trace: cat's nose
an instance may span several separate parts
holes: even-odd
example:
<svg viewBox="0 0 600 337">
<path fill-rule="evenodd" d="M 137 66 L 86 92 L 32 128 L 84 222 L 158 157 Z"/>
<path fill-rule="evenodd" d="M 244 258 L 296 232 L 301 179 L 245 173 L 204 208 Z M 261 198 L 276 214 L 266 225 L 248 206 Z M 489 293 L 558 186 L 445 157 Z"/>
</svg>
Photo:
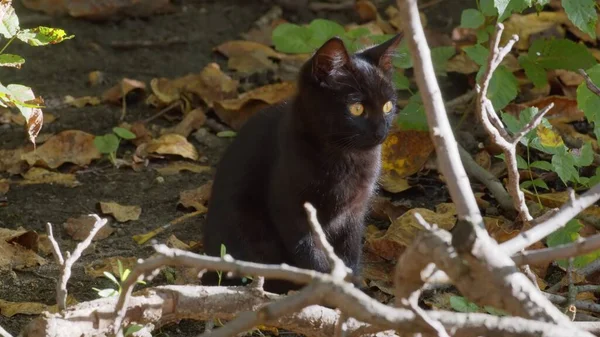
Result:
<svg viewBox="0 0 600 337">
<path fill-rule="evenodd" d="M 385 138 L 387 135 L 387 133 L 388 129 L 386 125 L 379 125 L 375 128 L 374 137 L 380 142 L 382 142 Z"/>
</svg>

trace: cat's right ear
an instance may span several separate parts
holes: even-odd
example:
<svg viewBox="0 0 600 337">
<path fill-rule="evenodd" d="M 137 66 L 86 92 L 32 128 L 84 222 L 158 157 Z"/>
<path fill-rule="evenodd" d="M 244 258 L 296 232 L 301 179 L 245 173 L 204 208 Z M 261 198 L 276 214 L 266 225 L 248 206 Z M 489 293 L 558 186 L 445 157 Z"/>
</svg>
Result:
<svg viewBox="0 0 600 337">
<path fill-rule="evenodd" d="M 313 57 L 312 68 L 313 75 L 321 79 L 332 75 L 336 72 L 340 70 L 350 62 L 350 58 L 343 42 L 339 37 L 333 37 L 322 45 L 316 52 Z"/>
</svg>

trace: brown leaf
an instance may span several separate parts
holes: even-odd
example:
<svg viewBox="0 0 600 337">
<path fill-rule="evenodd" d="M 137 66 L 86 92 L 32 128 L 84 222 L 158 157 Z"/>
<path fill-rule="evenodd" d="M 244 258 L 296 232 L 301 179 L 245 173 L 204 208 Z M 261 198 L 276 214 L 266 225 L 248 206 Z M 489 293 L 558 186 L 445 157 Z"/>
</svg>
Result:
<svg viewBox="0 0 600 337">
<path fill-rule="evenodd" d="M 173 234 L 167 239 L 167 240 L 166 244 L 170 247 L 172 248 L 184 250 L 190 250 L 190 246 L 179 239 Z"/>
<path fill-rule="evenodd" d="M 193 208 L 199 211 L 205 211 L 207 210 L 206 206 L 209 202 L 212 188 L 212 181 L 208 181 L 208 182 L 201 186 L 195 189 L 191 190 L 182 191 L 180 194 L 180 198 L 178 203 L 182 205 L 187 208 Z"/>
<path fill-rule="evenodd" d="M 523 15 L 515 14 L 511 15 L 504 23 L 505 29 L 501 39 L 501 45 L 505 45 L 513 34 L 519 35 L 519 39 L 515 46 L 518 50 L 527 50 L 532 42 L 531 38 L 549 38 L 553 36 L 558 37 L 564 37 L 565 31 L 561 25 L 566 24 L 569 20 L 564 12 L 541 12 Z"/>
<path fill-rule="evenodd" d="M 126 96 L 130 93 L 138 92 L 142 92 L 146 90 L 146 83 L 136 80 L 127 78 L 123 78 L 121 81 L 114 86 L 104 92 L 102 96 L 102 100 L 108 102 L 116 104 L 121 104 L 121 99 Z"/>
<path fill-rule="evenodd" d="M 35 140 L 41 129 L 43 125 L 43 114 L 41 109 L 37 108 L 32 108 L 31 114 L 27 120 L 27 132 L 31 143 L 35 144 Z"/>
<path fill-rule="evenodd" d="M 126 222 L 132 220 L 138 220 L 142 210 L 140 206 L 129 206 L 121 205 L 117 203 L 113 202 L 99 202 L 103 214 L 112 214 L 118 222 Z"/>
<path fill-rule="evenodd" d="M 23 148 L 18 148 L 10 150 L 0 149 L 0 172 L 7 172 L 11 174 L 19 174 L 24 171 L 27 167 L 26 162 L 22 159 L 22 155 L 27 151 Z"/>
<path fill-rule="evenodd" d="M 151 141 L 144 150 L 148 153 L 156 153 L 164 155 L 177 155 L 194 160 L 199 160 L 199 154 L 196 148 L 184 137 L 178 134 L 165 134 Z"/>
<path fill-rule="evenodd" d="M 74 174 L 68 173 L 53 172 L 43 168 L 37 167 L 32 167 L 26 172 L 21 174 L 24 180 L 17 183 L 22 185 L 43 184 L 52 184 L 63 185 L 69 187 L 75 187 L 80 185 L 80 182 L 76 178 Z"/>
<path fill-rule="evenodd" d="M 449 72 L 454 72 L 464 74 L 470 74 L 475 73 L 479 71 L 480 66 L 476 63 L 464 52 L 459 52 L 448 61 L 445 69 Z"/>
<path fill-rule="evenodd" d="M 0 269 L 6 269 L 10 268 L 15 269 L 22 269 L 38 265 L 42 265 L 48 263 L 45 259 L 36 254 L 36 252 L 21 245 L 20 243 L 31 246 L 31 235 L 37 236 L 38 235 L 22 228 L 15 230 L 0 228 Z M 35 249 L 37 249 L 37 245 L 35 245 Z"/>
<path fill-rule="evenodd" d="M 354 8 L 360 19 L 363 22 L 371 21 L 376 20 L 378 14 L 376 6 L 369 0 L 359 0 L 355 2 Z"/>
<path fill-rule="evenodd" d="M 55 135 L 49 139 L 42 145 L 37 150 L 26 153 L 21 156 L 30 166 L 37 165 L 45 166 L 49 168 L 56 168 L 64 163 L 69 162 L 81 166 L 87 166 L 92 160 L 101 158 L 101 155 L 93 143 L 95 136 L 85 132 L 77 130 L 67 130 Z"/>
<path fill-rule="evenodd" d="M 114 0 L 92 1 L 84 1 L 78 0 L 74 1 L 58 0 L 24 0 L 23 5 L 30 9 L 44 12 L 51 15 L 61 15 L 68 14 L 74 17 L 95 20 L 100 20 L 113 19 L 121 16 L 142 17 L 146 17 L 156 13 L 164 12 L 170 9 L 172 4 L 167 0 Z"/>
<path fill-rule="evenodd" d="M 74 240 L 81 241 L 85 240 L 89 235 L 96 221 L 95 218 L 91 217 L 87 215 L 82 215 L 76 218 L 68 218 L 63 225 L 63 227 L 66 231 Z M 99 230 L 92 240 L 92 241 L 96 241 L 104 239 L 111 235 L 115 231 L 112 227 L 106 224 Z"/>
<path fill-rule="evenodd" d="M 45 304 L 36 302 L 13 302 L 0 299 L 0 311 L 4 317 L 11 317 L 18 314 L 25 315 L 38 315 L 47 310 L 48 312 L 49 306 Z"/>
<path fill-rule="evenodd" d="M 120 261 L 124 269 L 132 269 L 137 263 L 137 257 L 130 257 L 114 256 L 106 259 L 94 261 L 88 265 L 84 266 L 85 274 L 95 278 L 100 277 L 104 277 L 104 272 L 109 272 L 118 277 L 119 274 L 118 261 Z"/>
<path fill-rule="evenodd" d="M 216 47 L 215 50 L 228 57 L 228 67 L 241 73 L 247 75 L 268 70 L 275 70 L 277 67 L 271 58 L 279 60 L 283 57 L 283 54 L 277 52 L 271 48 L 265 45 L 251 41 L 237 40 L 226 42 Z"/>
<path fill-rule="evenodd" d="M 546 114 L 546 116 L 551 124 L 563 123 L 567 123 L 584 120 L 585 117 L 583 111 L 578 108 L 576 99 L 560 96 L 550 96 L 528 102 L 518 104 L 514 103 L 509 104 L 504 111 L 518 118 L 520 111 L 528 107 L 536 107 L 540 109 L 547 107 L 550 103 L 554 104 L 553 108 Z"/>
<path fill-rule="evenodd" d="M 91 96 L 85 96 L 76 98 L 72 96 L 68 95 L 64 97 L 64 103 L 65 103 L 78 108 L 81 108 L 87 105 L 93 106 L 98 105 L 102 102 L 101 101 L 99 97 Z"/>
<path fill-rule="evenodd" d="M 10 188 L 10 184 L 8 180 L 6 179 L 0 179 L 0 197 L 4 195 L 8 192 Z"/>
<path fill-rule="evenodd" d="M 407 177 L 419 171 L 427 161 L 434 148 L 428 131 L 400 130 L 396 128 L 390 132 L 382 146 L 382 173 L 395 172 L 399 178 Z"/>
<path fill-rule="evenodd" d="M 251 116 L 258 111 L 267 106 L 277 103 L 293 96 L 296 92 L 296 86 L 294 82 L 283 82 L 257 88 L 242 94 L 237 99 L 231 99 L 215 102 L 215 111 L 221 120 L 237 131 L 247 120 Z"/>
<path fill-rule="evenodd" d="M 161 134 L 167 134 L 169 133 L 178 134 L 184 137 L 187 137 L 193 131 L 198 129 L 203 126 L 206 120 L 206 116 L 202 108 L 197 108 L 192 110 L 185 114 L 183 120 L 173 127 L 161 130 Z"/>
<path fill-rule="evenodd" d="M 196 164 L 185 161 L 177 161 L 173 162 L 169 162 L 166 166 L 155 169 L 162 175 L 174 175 L 186 170 L 191 172 L 198 173 L 210 172 L 213 169 L 209 166 Z"/>
</svg>

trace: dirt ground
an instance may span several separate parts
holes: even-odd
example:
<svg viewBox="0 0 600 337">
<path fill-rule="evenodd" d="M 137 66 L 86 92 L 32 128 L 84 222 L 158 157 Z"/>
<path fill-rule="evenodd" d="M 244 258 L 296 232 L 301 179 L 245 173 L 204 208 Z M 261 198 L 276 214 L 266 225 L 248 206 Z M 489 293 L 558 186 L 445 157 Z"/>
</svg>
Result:
<svg viewBox="0 0 600 337">
<path fill-rule="evenodd" d="M 98 96 L 124 76 L 147 82 L 154 77 L 175 77 L 198 72 L 209 62 L 216 61 L 226 70 L 224 59 L 213 53 L 212 48 L 225 41 L 238 38 L 245 31 L 277 1 L 237 0 L 205 1 L 201 0 L 176 0 L 174 13 L 142 19 L 127 19 L 115 22 L 93 22 L 65 17 L 51 17 L 27 10 L 15 0 L 15 7 L 24 28 L 42 25 L 63 28 L 76 38 L 54 46 L 34 48 L 14 42 L 9 51 L 23 56 L 27 61 L 22 70 L 0 69 L 0 80 L 3 84 L 20 83 L 31 86 L 46 101 L 46 111 L 56 116 L 58 120 L 44 126 L 42 133 L 56 133 L 63 130 L 76 129 L 99 135 L 107 132 L 120 121 L 121 108 L 104 104 L 81 109 L 65 106 L 61 103 L 64 96 Z M 13 185 L 7 195 L 8 204 L 0 209 L 0 227 L 15 229 L 20 226 L 43 233 L 46 221 L 54 224 L 55 234 L 63 250 L 72 250 L 76 244 L 64 231 L 61 225 L 67 218 L 98 212 L 98 201 L 113 201 L 128 205 L 139 205 L 143 209 L 140 219 L 123 224 L 111 223 L 117 230 L 109 238 L 96 242 L 75 266 L 68 290 L 79 302 L 98 298 L 92 287 L 103 288 L 111 285 L 107 279 L 90 277 L 83 272 L 83 266 L 95 260 L 115 256 L 144 258 L 151 253 L 150 243 L 140 247 L 132 239 L 133 235 L 144 233 L 187 213 L 176 207 L 180 191 L 197 187 L 210 178 L 209 173 L 197 174 L 188 172 L 164 177 L 164 183 L 157 182 L 158 173 L 150 168 L 141 172 L 114 168 L 106 161 L 96 163 L 76 175 L 82 186 L 71 188 L 46 184 L 25 186 Z M 0 271 L 0 299 L 18 302 L 26 301 L 55 304 L 56 264 L 52 263 L 27 271 Z M 447 32 L 459 23 L 461 9 L 475 6 L 475 0 L 445 0 L 424 9 L 430 27 Z M 353 11 L 317 13 L 302 9 L 297 11 L 284 11 L 284 18 L 294 22 L 306 22 L 316 17 L 324 17 L 345 23 L 355 19 Z M 199 230 L 202 219 L 197 217 L 180 224 L 156 237 L 156 241 L 163 242 L 172 234 L 187 240 L 199 240 L 202 235 Z M 228 141 L 214 136 L 211 141 L 190 139 L 212 166 L 216 164 Z M 15 125 L 0 126 L 0 148 L 7 149 L 21 146 L 27 141 L 22 128 Z M 160 329 L 158 336 L 196 336 L 199 331 L 197 325 L 185 322 Z M 173 37 L 180 37 L 181 43 L 144 48 L 113 48 L 115 44 L 141 40 L 162 41 Z M 0 315 L 0 325 L 15 336 L 34 316 L 19 315 L 9 318 Z M 128 107 L 126 121 L 132 122 L 152 116 L 156 111 L 141 102 Z M 90 88 L 86 83 L 88 72 L 99 70 L 109 75 L 104 85 Z M 378 4 L 386 7 L 385 0 Z M 443 199 L 445 192 L 438 191 Z"/>
</svg>

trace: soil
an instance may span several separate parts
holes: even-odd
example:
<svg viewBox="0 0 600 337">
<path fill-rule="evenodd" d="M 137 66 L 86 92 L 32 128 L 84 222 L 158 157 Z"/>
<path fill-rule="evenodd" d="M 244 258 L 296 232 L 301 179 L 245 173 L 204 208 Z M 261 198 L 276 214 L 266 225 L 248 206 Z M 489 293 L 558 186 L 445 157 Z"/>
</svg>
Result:
<svg viewBox="0 0 600 337">
<path fill-rule="evenodd" d="M 226 70 L 226 61 L 212 52 L 212 48 L 225 41 L 239 38 L 239 34 L 247 31 L 258 18 L 274 5 L 275 1 L 229 0 L 212 1 L 174 0 L 174 13 L 143 18 L 131 18 L 118 21 L 94 22 L 66 17 L 52 17 L 25 9 L 18 1 L 14 4 L 23 28 L 41 25 L 62 28 L 76 38 L 57 45 L 34 48 L 15 42 L 9 48 L 11 53 L 22 55 L 27 61 L 21 70 L 0 69 L 0 79 L 3 84 L 20 83 L 31 86 L 35 93 L 43 97 L 47 106 L 46 111 L 56 116 L 58 120 L 44 126 L 42 133 L 56 133 L 63 130 L 76 129 L 99 135 L 106 133 L 119 123 L 121 107 L 104 104 L 81 109 L 64 106 L 61 102 L 65 96 L 100 96 L 103 91 L 125 76 L 147 82 L 156 77 L 172 78 L 200 71 L 208 62 L 215 61 Z M 62 224 L 69 218 L 91 213 L 99 213 L 98 201 L 113 201 L 127 205 L 139 205 L 143 209 L 140 219 L 122 224 L 112 221 L 111 225 L 117 229 L 109 238 L 95 242 L 76 264 L 69 285 L 69 292 L 80 302 L 98 298 L 92 289 L 112 286 L 107 279 L 90 277 L 84 273 L 83 267 L 93 261 L 113 256 L 145 258 L 152 253 L 150 243 L 140 246 L 131 239 L 133 235 L 145 233 L 187 213 L 176 207 L 180 191 L 198 187 L 210 178 L 210 173 L 196 174 L 188 172 L 164 177 L 162 184 L 152 168 L 137 173 L 129 169 L 117 169 L 104 160 L 76 173 L 82 185 L 74 188 L 46 184 L 34 185 L 12 185 L 7 195 L 8 204 L 0 208 L 0 227 L 15 229 L 21 226 L 44 234 L 46 222 L 52 223 L 61 248 L 71 251 L 77 243 L 64 231 Z M 55 282 L 58 274 L 56 264 L 51 262 L 46 265 L 26 270 L 0 272 L 0 299 L 15 302 L 39 302 L 50 305 L 55 303 Z M 447 33 L 459 23 L 461 10 L 476 5 L 472 0 L 446 0 L 428 7 L 424 10 L 431 28 Z M 284 10 L 284 18 L 294 22 L 306 22 L 316 17 L 329 18 L 344 23 L 357 19 L 352 11 L 315 13 L 306 9 Z M 187 240 L 200 240 L 202 235 L 199 230 L 202 217 L 195 217 L 179 224 L 157 236 L 155 241 L 162 242 L 172 234 Z M 228 141 L 221 139 L 197 139 L 189 137 L 211 165 L 215 165 Z M 20 147 L 27 142 L 22 128 L 13 124 L 0 126 L 0 149 Z M 159 330 L 161 336 L 196 336 L 200 331 L 197 324 L 182 322 Z M 15 336 L 34 316 L 18 315 L 9 318 L 0 315 L 0 325 Z M 141 102 L 127 106 L 126 121 L 131 122 L 153 116 L 157 111 Z M 177 36 L 183 43 L 131 48 L 113 48 L 114 44 L 143 40 L 163 41 Z M 97 70 L 104 72 L 107 76 L 104 86 L 91 87 L 86 84 L 88 73 Z M 383 8 L 392 1 L 375 1 Z M 123 147 L 122 151 L 130 151 L 134 148 Z"/>
</svg>

